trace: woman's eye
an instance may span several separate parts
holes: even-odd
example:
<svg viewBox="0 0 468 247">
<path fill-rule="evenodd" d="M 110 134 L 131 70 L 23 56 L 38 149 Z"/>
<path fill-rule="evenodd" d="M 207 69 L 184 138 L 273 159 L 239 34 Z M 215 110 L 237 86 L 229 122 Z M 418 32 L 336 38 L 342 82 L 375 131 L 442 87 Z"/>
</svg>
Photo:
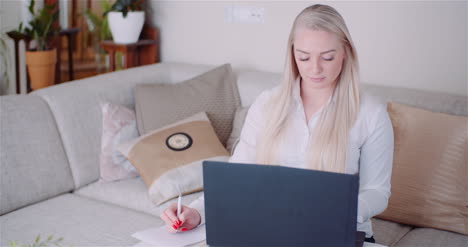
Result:
<svg viewBox="0 0 468 247">
<path fill-rule="evenodd" d="M 331 61 L 335 58 L 333 57 L 331 57 L 327 58 L 323 57 L 324 60 L 327 61 Z"/>
<path fill-rule="evenodd" d="M 310 58 L 301 58 L 298 60 L 302 61 L 306 61 Z"/>
</svg>

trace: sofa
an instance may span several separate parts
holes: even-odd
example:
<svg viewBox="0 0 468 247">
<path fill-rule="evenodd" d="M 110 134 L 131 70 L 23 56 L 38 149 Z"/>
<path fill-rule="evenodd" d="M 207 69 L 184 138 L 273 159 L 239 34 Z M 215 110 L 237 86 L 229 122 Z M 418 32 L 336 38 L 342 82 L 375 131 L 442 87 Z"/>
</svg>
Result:
<svg viewBox="0 0 468 247">
<path fill-rule="evenodd" d="M 131 178 L 108 183 L 99 183 L 99 157 L 102 127 L 102 119 L 99 102 L 103 100 L 114 102 L 130 108 L 135 107 L 134 86 L 141 83 L 178 83 L 210 70 L 213 66 L 176 63 L 160 63 L 106 74 L 66 83 L 35 91 L 27 95 L 0 96 L 0 240 L 1 246 L 7 246 L 11 240 L 21 244 L 32 243 L 37 235 L 63 237 L 62 245 L 85 246 L 132 246 L 139 242 L 130 235 L 140 230 L 163 225 L 159 215 L 174 199 L 156 207 L 148 198 L 147 190 L 140 177 Z M 468 236 L 457 233 L 405 224 L 373 218 L 374 235 L 377 243 L 390 246 L 468 246 Z M 384 101 L 393 101 L 434 111 L 457 115 L 468 116 L 467 98 L 461 96 L 410 89 L 386 87 L 363 83 L 364 90 Z M 277 73 L 243 70 L 235 71 L 242 106 L 249 106 L 262 91 L 273 87 L 279 83 L 281 75 Z M 183 197 L 183 204 L 189 204 L 201 195 L 202 191 Z"/>
</svg>

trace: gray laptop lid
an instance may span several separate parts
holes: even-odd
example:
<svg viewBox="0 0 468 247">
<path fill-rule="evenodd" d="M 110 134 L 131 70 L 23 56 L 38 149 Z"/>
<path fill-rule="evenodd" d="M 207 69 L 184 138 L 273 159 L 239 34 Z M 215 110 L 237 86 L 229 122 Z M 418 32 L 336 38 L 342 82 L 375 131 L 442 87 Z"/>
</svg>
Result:
<svg viewBox="0 0 468 247">
<path fill-rule="evenodd" d="M 213 246 L 356 246 L 356 231 L 357 201 L 359 182 L 358 175 L 340 174 L 277 166 L 246 164 L 237 164 L 224 162 L 204 161 L 203 170 L 207 245 Z"/>
</svg>

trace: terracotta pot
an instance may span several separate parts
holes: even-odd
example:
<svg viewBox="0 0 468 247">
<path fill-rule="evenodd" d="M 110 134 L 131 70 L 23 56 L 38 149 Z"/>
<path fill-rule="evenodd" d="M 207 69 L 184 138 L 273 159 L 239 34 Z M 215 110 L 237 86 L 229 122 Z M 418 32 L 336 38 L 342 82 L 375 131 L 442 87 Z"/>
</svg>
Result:
<svg viewBox="0 0 468 247">
<path fill-rule="evenodd" d="M 55 80 L 55 72 L 57 57 L 56 49 L 45 51 L 26 51 L 26 62 L 31 84 L 31 89 L 35 90 L 53 85 Z"/>
</svg>

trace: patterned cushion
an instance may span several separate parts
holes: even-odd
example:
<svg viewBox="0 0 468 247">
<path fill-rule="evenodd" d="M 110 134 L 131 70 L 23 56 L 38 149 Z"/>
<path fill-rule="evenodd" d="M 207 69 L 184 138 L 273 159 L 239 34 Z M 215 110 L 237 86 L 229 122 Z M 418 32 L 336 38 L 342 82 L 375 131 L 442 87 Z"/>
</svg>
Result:
<svg viewBox="0 0 468 247">
<path fill-rule="evenodd" d="M 184 82 L 172 85 L 164 84 L 147 84 L 137 85 L 135 91 L 136 112 L 137 118 L 138 128 L 141 135 L 146 134 L 153 130 L 181 120 L 199 112 L 206 112 L 221 142 L 225 144 L 231 132 L 235 109 L 240 106 L 240 100 L 235 77 L 229 64 L 226 64 Z"/>
<path fill-rule="evenodd" d="M 249 109 L 249 107 L 244 107 L 237 109 L 235 115 L 233 123 L 233 128 L 230 136 L 226 144 L 226 148 L 231 154 L 232 155 L 236 146 L 239 141 L 239 140 L 243 125 Z"/>
<path fill-rule="evenodd" d="M 100 165 L 100 176 L 101 180 L 108 182 L 137 176 L 138 174 L 135 168 L 117 149 L 118 145 L 138 137 L 138 133 L 136 125 L 136 120 L 134 111 L 122 106 L 109 103 L 102 103 L 101 106 L 103 117 L 103 131 L 101 144 Z"/>
</svg>

